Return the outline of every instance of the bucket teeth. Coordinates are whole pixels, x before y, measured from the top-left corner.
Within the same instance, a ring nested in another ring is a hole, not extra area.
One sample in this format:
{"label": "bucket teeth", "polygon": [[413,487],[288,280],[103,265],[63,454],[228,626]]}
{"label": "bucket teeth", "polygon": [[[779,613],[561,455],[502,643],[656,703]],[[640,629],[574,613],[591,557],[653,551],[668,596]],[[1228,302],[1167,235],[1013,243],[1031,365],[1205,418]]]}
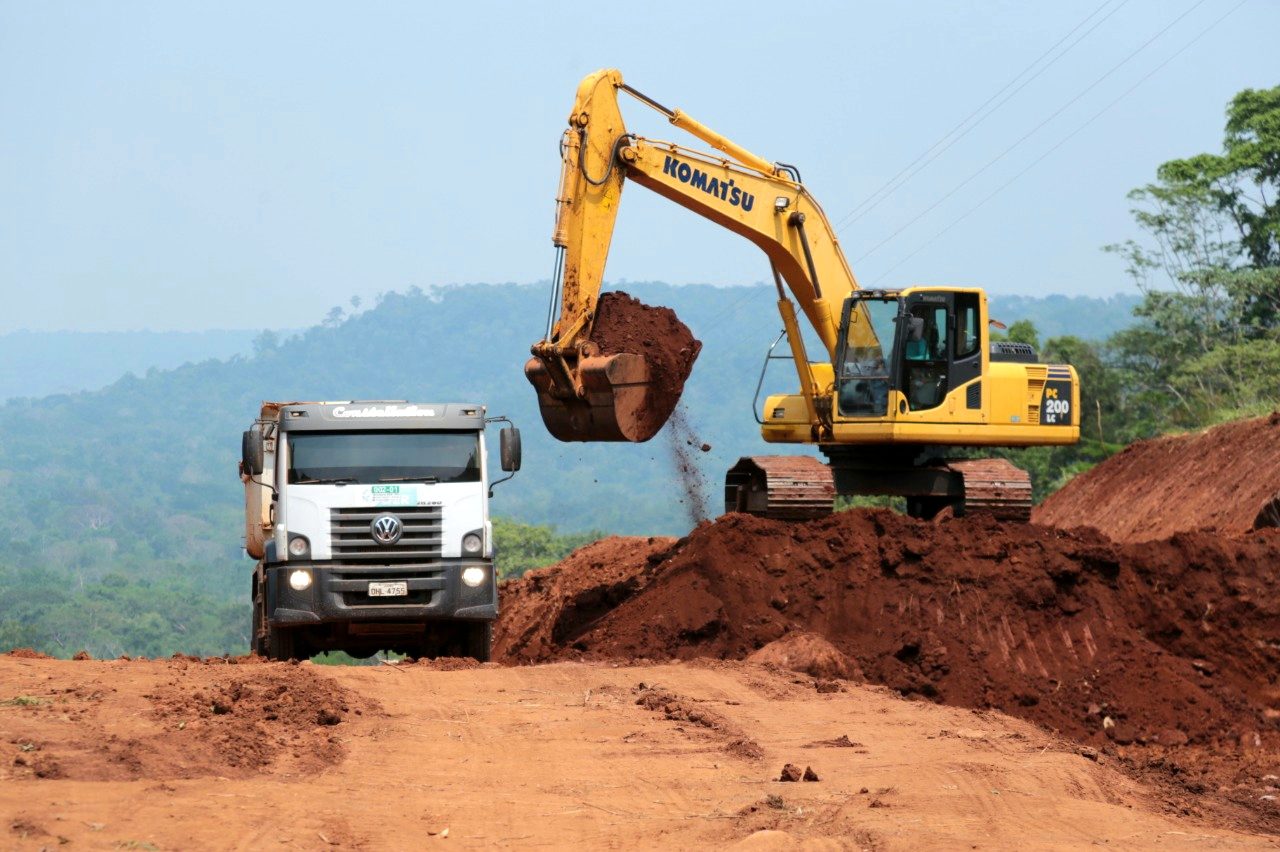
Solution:
{"label": "bucket teeth", "polygon": [[642,356],[626,353],[607,356],[590,356],[577,359],[576,366],[567,365],[565,375],[580,391],[573,394],[563,391],[542,359],[537,357],[530,359],[525,366],[526,377],[535,388],[543,421],[550,433],[560,441],[648,441],[664,424],[672,412],[661,412],[654,398],[650,371]]}

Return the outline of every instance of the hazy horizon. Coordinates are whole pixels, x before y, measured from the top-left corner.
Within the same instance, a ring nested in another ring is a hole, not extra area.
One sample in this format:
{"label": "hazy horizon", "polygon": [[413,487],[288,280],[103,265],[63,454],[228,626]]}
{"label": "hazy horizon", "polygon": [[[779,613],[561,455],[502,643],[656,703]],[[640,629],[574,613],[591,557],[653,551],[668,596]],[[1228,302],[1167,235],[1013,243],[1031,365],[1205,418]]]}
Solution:
{"label": "hazy horizon", "polygon": [[[404,288],[386,289],[367,299],[362,299],[359,308],[353,308],[349,298],[326,307],[313,321],[304,326],[274,327],[269,325],[215,326],[196,328],[171,328],[148,326],[105,328],[84,327],[80,328],[32,328],[28,327],[0,328],[0,338],[27,335],[165,335],[256,334],[267,330],[282,335],[297,334],[324,321],[324,314],[334,307],[343,308],[344,316],[364,311],[374,306],[380,294],[407,294],[415,284]],[[762,282],[752,282],[748,284],[716,284],[708,282],[685,282],[677,283],[647,280],[605,281],[601,291],[625,289],[629,286],[713,287],[744,292],[754,288],[774,293],[774,284]],[[988,295],[993,299],[1004,298],[1046,299],[1060,297],[1069,299],[1078,297],[1107,300],[1135,298],[1140,295],[1135,287],[1111,293],[1069,293],[1053,291],[1043,293],[1021,292],[1002,292],[987,288]],[[419,288],[428,294],[434,289],[491,285],[545,288],[549,296],[550,280],[533,282],[476,282],[446,283]],[[770,300],[761,309],[770,321],[776,316],[776,309]],[[679,313],[679,303],[670,306]]]}

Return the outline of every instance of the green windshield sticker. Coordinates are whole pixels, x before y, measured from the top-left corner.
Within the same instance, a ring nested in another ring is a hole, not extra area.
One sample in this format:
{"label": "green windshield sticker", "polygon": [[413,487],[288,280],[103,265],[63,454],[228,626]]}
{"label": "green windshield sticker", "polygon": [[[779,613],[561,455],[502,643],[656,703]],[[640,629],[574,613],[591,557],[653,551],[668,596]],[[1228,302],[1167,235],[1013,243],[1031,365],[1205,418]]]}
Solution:
{"label": "green windshield sticker", "polygon": [[410,506],[418,504],[417,485],[370,485],[362,496],[362,501],[373,505],[388,506]]}

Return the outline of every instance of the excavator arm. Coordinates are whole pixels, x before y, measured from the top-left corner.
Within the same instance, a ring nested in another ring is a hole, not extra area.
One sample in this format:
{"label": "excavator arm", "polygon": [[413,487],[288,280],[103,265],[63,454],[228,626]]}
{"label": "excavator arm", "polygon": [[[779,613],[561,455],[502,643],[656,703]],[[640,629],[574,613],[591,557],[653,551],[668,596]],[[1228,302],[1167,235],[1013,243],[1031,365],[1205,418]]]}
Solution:
{"label": "excavator arm", "polygon": [[[859,286],[840,249],[833,227],[791,166],[771,163],[736,144],[677,109],[669,109],[626,85],[617,70],[600,70],[581,82],[561,145],[562,166],[553,239],[558,255],[545,339],[535,344],[525,372],[538,391],[544,419],[552,433],[563,440],[645,440],[652,435],[637,432],[631,413],[644,405],[652,378],[642,357],[602,356],[590,339],[623,185],[629,179],[757,244],[769,258],[778,292],[778,304],[815,434],[829,427],[830,389],[817,387],[805,354],[793,304],[784,291],[784,283],[823,343],[829,361],[835,357],[838,323],[831,308]],[[712,154],[628,133],[619,106],[618,92],[629,93],[720,153]],[[870,323],[858,323],[856,334],[872,335]]]}

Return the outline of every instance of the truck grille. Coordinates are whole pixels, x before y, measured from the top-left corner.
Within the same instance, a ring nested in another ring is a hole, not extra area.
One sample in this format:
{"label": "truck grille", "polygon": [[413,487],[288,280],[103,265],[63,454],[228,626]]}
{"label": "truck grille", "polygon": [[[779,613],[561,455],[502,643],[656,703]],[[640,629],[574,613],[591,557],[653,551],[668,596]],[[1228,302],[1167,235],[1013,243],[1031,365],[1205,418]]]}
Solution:
{"label": "truck grille", "polygon": [[[332,555],[336,558],[363,560],[412,559],[436,559],[442,556],[442,509],[437,507],[401,507],[382,509],[361,507],[331,509]],[[379,545],[372,536],[371,525],[374,518],[386,514],[396,515],[404,526],[400,540],[391,545]]]}
{"label": "truck grille", "polygon": [[[410,605],[430,605],[436,592],[445,589],[444,570],[425,570],[420,567],[398,569],[391,567],[371,567],[366,567],[335,570],[330,581],[330,589],[341,594],[345,606],[377,606],[394,607]],[[408,595],[391,597],[370,597],[367,592],[368,584],[375,581],[403,581],[407,583]]]}

